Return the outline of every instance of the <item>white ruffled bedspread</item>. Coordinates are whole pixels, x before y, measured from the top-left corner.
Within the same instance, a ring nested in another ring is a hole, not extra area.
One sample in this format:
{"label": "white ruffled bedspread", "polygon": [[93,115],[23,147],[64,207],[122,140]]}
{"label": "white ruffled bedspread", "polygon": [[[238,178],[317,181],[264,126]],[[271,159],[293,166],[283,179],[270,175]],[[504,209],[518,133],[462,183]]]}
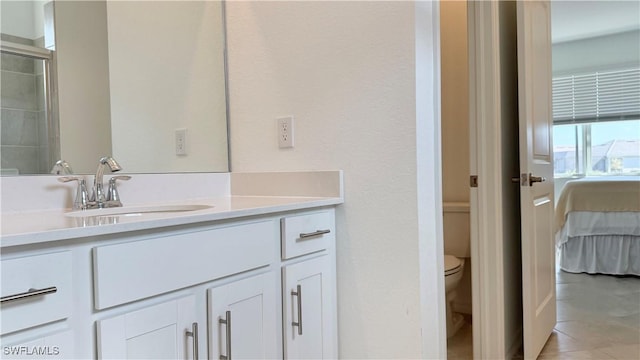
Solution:
{"label": "white ruffled bedspread", "polygon": [[568,214],[564,225],[556,234],[556,243],[558,247],[560,268],[569,272],[580,272],[640,276],[640,212],[607,212],[575,211]]}

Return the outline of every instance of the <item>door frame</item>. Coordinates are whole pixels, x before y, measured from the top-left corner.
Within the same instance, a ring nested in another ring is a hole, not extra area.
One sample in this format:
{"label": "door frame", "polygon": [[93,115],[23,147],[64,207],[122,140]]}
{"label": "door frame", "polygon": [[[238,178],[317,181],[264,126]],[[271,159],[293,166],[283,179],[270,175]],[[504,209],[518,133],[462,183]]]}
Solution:
{"label": "door frame", "polygon": [[418,1],[414,3],[415,15],[415,55],[416,77],[415,81],[416,101],[416,126],[417,192],[417,202],[419,250],[419,258],[421,330],[421,354],[423,359],[442,359],[447,355],[445,284],[444,271],[444,246],[442,224],[442,185],[441,130],[441,105],[440,26],[440,6],[438,2]]}
{"label": "door frame", "polygon": [[500,37],[499,2],[468,1],[469,68],[469,112],[470,134],[470,173],[478,176],[478,186],[471,188],[470,196],[472,279],[473,347],[474,358],[506,358],[505,340],[503,249],[501,155],[500,127],[501,119],[500,67]]}

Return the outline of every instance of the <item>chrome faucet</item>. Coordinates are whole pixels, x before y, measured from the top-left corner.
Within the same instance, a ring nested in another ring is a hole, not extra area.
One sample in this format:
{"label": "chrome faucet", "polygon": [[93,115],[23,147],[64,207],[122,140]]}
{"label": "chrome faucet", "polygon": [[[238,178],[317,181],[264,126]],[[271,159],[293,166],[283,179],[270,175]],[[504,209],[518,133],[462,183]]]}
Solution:
{"label": "chrome faucet", "polygon": [[109,186],[108,191],[105,195],[103,180],[104,171],[108,167],[111,172],[116,172],[122,169],[115,159],[108,156],[100,159],[94,179],[91,196],[88,195],[84,177],[68,176],[57,178],[61,182],[78,181],[78,189],[73,204],[73,210],[83,210],[99,208],[119,207],[123,206],[116,187],[116,180],[129,180],[132,176],[113,176],[109,181]]}
{"label": "chrome faucet", "polygon": [[102,208],[106,207],[110,207],[107,201],[104,190],[103,185],[103,177],[106,166],[109,168],[111,172],[116,172],[122,169],[116,160],[109,156],[100,159],[99,162],[94,179],[94,181],[91,198],[90,196],[91,207]]}
{"label": "chrome faucet", "polygon": [[73,171],[70,165],[67,161],[63,160],[58,160],[53,166],[51,172],[51,174],[60,175],[72,175]]}

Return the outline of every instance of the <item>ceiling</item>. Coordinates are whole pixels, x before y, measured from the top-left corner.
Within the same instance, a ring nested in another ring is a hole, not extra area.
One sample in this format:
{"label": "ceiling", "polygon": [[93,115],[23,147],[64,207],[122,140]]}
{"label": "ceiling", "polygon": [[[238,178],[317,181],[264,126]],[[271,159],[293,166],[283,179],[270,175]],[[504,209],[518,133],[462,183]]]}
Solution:
{"label": "ceiling", "polygon": [[640,1],[635,0],[619,1],[585,1],[551,0],[552,42],[555,43],[611,34],[621,32],[640,29]]}

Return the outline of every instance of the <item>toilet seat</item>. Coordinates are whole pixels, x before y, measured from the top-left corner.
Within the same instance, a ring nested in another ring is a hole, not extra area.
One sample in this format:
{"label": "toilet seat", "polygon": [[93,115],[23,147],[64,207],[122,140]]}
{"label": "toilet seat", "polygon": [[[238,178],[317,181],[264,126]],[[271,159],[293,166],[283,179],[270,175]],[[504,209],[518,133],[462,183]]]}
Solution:
{"label": "toilet seat", "polygon": [[454,274],[460,271],[462,266],[462,261],[456,257],[451,255],[444,255],[444,260],[445,276],[453,275]]}

